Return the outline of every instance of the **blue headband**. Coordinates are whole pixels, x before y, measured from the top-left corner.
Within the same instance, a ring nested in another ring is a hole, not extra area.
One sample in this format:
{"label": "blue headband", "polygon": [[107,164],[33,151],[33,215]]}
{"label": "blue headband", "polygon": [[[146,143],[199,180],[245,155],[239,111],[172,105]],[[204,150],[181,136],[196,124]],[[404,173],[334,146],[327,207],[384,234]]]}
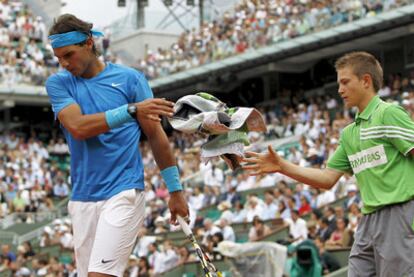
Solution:
{"label": "blue headband", "polygon": [[[86,34],[79,31],[72,31],[66,33],[50,35],[48,38],[50,39],[51,43],[53,49],[76,44],[84,41],[90,36]],[[91,35],[99,37],[104,35],[101,31],[91,30]]]}

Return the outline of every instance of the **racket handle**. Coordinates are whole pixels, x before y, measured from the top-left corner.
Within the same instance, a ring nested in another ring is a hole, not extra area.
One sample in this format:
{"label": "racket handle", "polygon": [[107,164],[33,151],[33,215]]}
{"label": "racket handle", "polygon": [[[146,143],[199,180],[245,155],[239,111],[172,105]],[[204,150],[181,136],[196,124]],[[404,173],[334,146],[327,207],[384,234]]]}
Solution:
{"label": "racket handle", "polygon": [[191,236],[192,234],[192,233],[191,229],[187,223],[182,217],[177,215],[177,219],[179,223],[180,224],[183,231],[187,236]]}

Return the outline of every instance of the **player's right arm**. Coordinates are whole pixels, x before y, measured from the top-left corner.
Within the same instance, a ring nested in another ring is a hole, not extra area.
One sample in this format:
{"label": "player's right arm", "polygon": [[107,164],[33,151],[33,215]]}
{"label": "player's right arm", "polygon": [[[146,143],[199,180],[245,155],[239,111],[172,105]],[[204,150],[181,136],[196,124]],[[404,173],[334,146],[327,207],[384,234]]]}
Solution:
{"label": "player's right arm", "polygon": [[[75,139],[81,140],[93,137],[106,132],[110,130],[106,118],[105,113],[99,113],[87,115],[82,114],[79,104],[74,103],[67,106],[60,111],[57,116],[62,125],[68,130]],[[162,99],[154,98],[152,99],[148,99],[138,103],[134,103],[137,107],[137,117],[146,118],[153,121],[160,121],[159,115],[171,116],[173,111],[172,108],[174,104],[172,102]]]}
{"label": "player's right arm", "polygon": [[244,170],[248,171],[250,175],[258,175],[268,173],[273,173],[278,172],[298,181],[309,185],[316,188],[327,189],[332,188],[344,173],[333,169],[321,169],[301,167],[283,159],[273,150],[271,146],[268,146],[268,152],[261,154],[253,152],[246,152],[246,157],[243,161],[247,163],[243,167]]}
{"label": "player's right arm", "polygon": [[[106,132],[110,130],[107,118],[104,112],[100,113],[92,114],[87,115],[83,114],[80,107],[61,83],[61,81],[58,76],[54,75],[47,80],[46,85],[47,92],[50,98],[53,110],[56,116],[64,127],[68,130],[75,139],[81,140],[90,138]],[[152,98],[138,103],[134,103],[137,107],[137,116],[156,121],[160,121],[159,115],[171,116],[173,112],[173,103],[164,99]]]}
{"label": "player's right arm", "polygon": [[57,116],[62,125],[67,129],[74,138],[78,140],[81,140],[93,137],[106,132],[110,129],[105,119],[105,113],[100,113],[88,115],[83,115],[80,108],[79,104],[70,104],[58,112]]}

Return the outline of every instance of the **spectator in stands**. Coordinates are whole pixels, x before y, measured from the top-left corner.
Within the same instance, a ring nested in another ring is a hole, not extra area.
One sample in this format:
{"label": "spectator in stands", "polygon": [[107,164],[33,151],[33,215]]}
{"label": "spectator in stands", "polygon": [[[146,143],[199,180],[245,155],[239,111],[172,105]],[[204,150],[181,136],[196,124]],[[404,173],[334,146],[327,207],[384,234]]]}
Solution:
{"label": "spectator in stands", "polygon": [[56,144],[54,144],[54,147],[53,152],[55,155],[63,157],[68,155],[69,153],[69,148],[68,146],[63,139],[64,138],[59,138]]}
{"label": "spectator in stands", "polygon": [[355,204],[359,205],[360,203],[360,199],[358,195],[357,196],[358,191],[357,186],[354,184],[349,184],[347,188],[347,198],[344,203],[344,206],[345,210],[349,210],[350,206],[355,203]]}
{"label": "spectator in stands", "polygon": [[179,259],[177,263],[177,265],[181,265],[186,263],[196,261],[196,259],[194,255],[190,253],[190,252],[186,246],[180,246],[178,250]]}
{"label": "spectator in stands", "polygon": [[319,228],[318,227],[318,222],[313,220],[309,220],[310,221],[307,221],[308,239],[312,239],[311,240],[315,239],[318,235]]}
{"label": "spectator in stands", "polygon": [[48,272],[49,264],[47,258],[43,257],[39,259],[38,264],[39,267],[36,272],[36,276],[46,276]]}
{"label": "spectator in stands", "polygon": [[352,245],[352,232],[347,228],[348,222],[345,218],[339,216],[336,220],[336,228],[332,233],[330,237],[325,243],[326,250],[327,249],[331,249],[349,247]]}
{"label": "spectator in stands", "polygon": [[239,201],[237,201],[234,205],[234,209],[233,214],[232,223],[239,223],[246,222],[247,220],[246,215],[247,213],[245,209],[244,208],[243,204]]}
{"label": "spectator in stands", "polygon": [[275,219],[277,215],[278,211],[278,207],[275,202],[274,199],[273,191],[271,190],[267,190],[264,194],[264,208],[261,217],[264,220]]}
{"label": "spectator in stands", "polygon": [[339,261],[328,251],[326,251],[326,249],[324,245],[324,241],[319,237],[314,238],[314,242],[319,251],[319,255],[323,269],[323,273],[324,275],[335,271],[339,269],[340,267]]}
{"label": "spectator in stands", "polygon": [[63,225],[60,225],[55,234],[55,237],[59,244],[62,250],[72,250],[73,248],[73,236],[71,230],[68,226],[61,224]]}
{"label": "spectator in stands", "polygon": [[65,183],[63,178],[58,178],[56,183],[53,188],[53,192],[54,196],[59,198],[61,199],[65,198],[69,195],[70,191],[69,190],[69,186]]}
{"label": "spectator in stands", "polygon": [[296,210],[292,210],[291,213],[291,217],[290,219],[286,219],[285,221],[289,227],[289,241],[290,243],[294,243],[296,245],[305,240],[308,238],[308,232],[306,222],[305,220],[299,217],[299,212]]}
{"label": "spectator in stands", "polygon": [[323,216],[327,219],[329,228],[329,233],[332,233],[336,228],[336,219],[335,208],[331,206],[326,206],[323,211]]}
{"label": "spectator in stands", "polygon": [[169,240],[165,240],[163,244],[163,248],[162,250],[157,257],[155,261],[154,269],[154,273],[162,273],[174,267],[178,262],[179,258],[178,254],[174,250],[172,242]]}
{"label": "spectator in stands", "polygon": [[[334,208],[335,214],[335,219],[342,218],[343,218],[347,219],[347,215],[343,207],[341,206],[337,206]],[[337,224],[338,223],[336,223],[335,228]]]}
{"label": "spectator in stands", "polygon": [[320,208],[320,207],[328,204],[333,202],[335,199],[335,193],[331,190],[324,190],[316,189],[314,194],[312,194],[312,200],[311,204],[312,208]]}
{"label": "spectator in stands", "polygon": [[24,212],[26,205],[26,200],[22,198],[22,191],[20,190],[18,190],[16,194],[16,195],[12,201],[13,206],[13,210],[16,212]]}
{"label": "spectator in stands", "polygon": [[160,216],[159,216],[154,220],[155,228],[153,232],[154,234],[158,234],[167,232],[168,230],[165,226],[166,223],[164,218]]}
{"label": "spectator in stands", "polygon": [[257,241],[270,234],[271,233],[271,229],[267,226],[259,216],[255,216],[253,220],[252,225],[250,228],[248,236],[250,242],[251,241]]}
{"label": "spectator in stands", "polygon": [[[409,115],[402,107],[383,102],[376,94],[383,82],[383,71],[379,62],[371,54],[364,52],[354,52],[345,55],[338,59],[335,65],[338,74],[339,92],[347,107],[358,107],[355,123],[347,126],[342,132],[340,144],[328,162],[326,169],[302,168],[283,159],[269,146],[267,154],[248,153],[244,170],[250,170],[252,175],[279,172],[315,187],[331,189],[344,173],[354,173],[361,190],[364,216],[358,226],[353,247],[349,259],[349,276],[373,275],[380,276],[411,274],[414,249],[414,238],[412,234],[412,217],[406,216],[414,213],[414,190],[412,186],[414,175],[414,143],[411,134],[414,134],[414,124]],[[390,176],[399,176],[398,180]],[[381,257],[376,253],[381,250]],[[355,139],[356,133],[361,135]],[[389,170],[384,171],[385,165]],[[388,250],[383,252],[384,246]]]}
{"label": "spectator in stands", "polygon": [[347,227],[354,233],[356,232],[358,224],[360,221],[362,217],[359,206],[355,203],[354,203],[349,207],[348,211],[349,210],[347,217],[349,221],[349,225]]}
{"label": "spectator in stands", "polygon": [[301,204],[298,210],[300,216],[304,216],[303,215],[308,213],[312,211],[312,209],[307,198],[305,196],[301,196],[300,201],[301,199]]}
{"label": "spectator in stands", "polygon": [[233,217],[233,213],[231,210],[232,206],[230,202],[226,201],[222,201],[217,207],[217,208],[221,213],[219,220],[220,219],[226,219],[230,224],[232,221]]}
{"label": "spectator in stands", "polygon": [[324,217],[320,219],[320,224],[319,222],[320,227],[318,231],[318,236],[323,240],[321,241],[325,241],[329,239],[331,235],[334,230],[330,227],[330,223],[328,219],[325,217]]}
{"label": "spectator in stands", "polygon": [[279,202],[278,213],[279,217],[278,215],[277,218],[281,218],[285,220],[291,218],[291,209],[288,207],[287,206],[284,200],[283,200]]}
{"label": "spectator in stands", "polygon": [[149,251],[149,246],[156,241],[156,237],[154,236],[148,235],[148,229],[144,227],[142,227],[138,233],[138,240],[136,245],[132,253],[138,257],[147,256],[147,255]]}
{"label": "spectator in stands", "polygon": [[156,190],[155,194],[157,198],[166,199],[168,196],[168,190],[166,185],[163,181],[158,188]]}
{"label": "spectator in stands", "polygon": [[235,185],[231,184],[227,192],[224,193],[223,198],[227,201],[228,201],[234,206],[236,202],[240,201],[241,200],[241,196],[240,195],[236,190],[237,184]]}
{"label": "spectator in stands", "polygon": [[153,242],[148,245],[147,254],[148,260],[151,268],[155,271],[155,267],[158,266],[155,264],[157,259],[160,254],[157,243]]}
{"label": "spectator in stands", "polygon": [[221,230],[218,226],[214,225],[212,220],[209,218],[205,218],[203,223],[204,227],[204,232],[203,236],[202,241],[203,244],[207,245],[208,238],[209,236],[213,236],[216,233],[221,232]]}
{"label": "spectator in stands", "polygon": [[27,259],[31,257],[35,256],[36,253],[35,252],[33,249],[32,245],[30,241],[25,241],[27,242],[23,242],[22,247],[23,245],[23,251],[24,249],[23,254],[24,258]]}
{"label": "spectator in stands", "polygon": [[30,274],[32,274],[29,268],[25,267],[21,267],[21,268],[17,270],[15,276],[22,277],[28,277],[33,276]]}
{"label": "spectator in stands", "polygon": [[246,211],[247,209],[246,218],[247,222],[252,222],[255,216],[261,216],[261,215],[263,212],[263,206],[261,205],[262,201],[261,199],[254,195],[250,196],[247,202],[247,206]]}
{"label": "spectator in stands", "polygon": [[3,261],[13,262],[16,261],[16,254],[12,251],[11,250],[10,245],[7,244],[3,244],[1,247],[1,257]]}
{"label": "spectator in stands", "polygon": [[193,188],[193,192],[191,196],[190,195],[189,203],[195,210],[199,210],[203,207],[204,199],[205,195],[202,192],[200,188],[200,187],[197,186]]}
{"label": "spectator in stands", "polygon": [[231,225],[230,224],[231,221],[225,218],[221,218],[219,221],[219,227],[221,230],[223,236],[223,240],[235,242],[236,239],[234,231]]}
{"label": "spectator in stands", "polygon": [[218,186],[218,187],[222,186],[224,179],[224,175],[223,170],[217,167],[213,164],[212,164],[211,168],[208,168],[204,174],[204,184],[207,186]]}
{"label": "spectator in stands", "polygon": [[[138,277],[139,267],[138,262],[139,258],[134,255],[130,255],[129,258],[128,262],[127,267],[124,273],[124,276],[131,277]],[[150,270],[149,265],[149,263],[148,266],[148,270]],[[148,263],[148,261],[146,262]],[[148,274],[147,276],[149,276]]]}
{"label": "spectator in stands", "polygon": [[16,135],[15,133],[11,133],[6,139],[6,142],[5,142],[8,148],[8,150],[12,150],[16,149],[16,148],[18,144],[19,140]]}

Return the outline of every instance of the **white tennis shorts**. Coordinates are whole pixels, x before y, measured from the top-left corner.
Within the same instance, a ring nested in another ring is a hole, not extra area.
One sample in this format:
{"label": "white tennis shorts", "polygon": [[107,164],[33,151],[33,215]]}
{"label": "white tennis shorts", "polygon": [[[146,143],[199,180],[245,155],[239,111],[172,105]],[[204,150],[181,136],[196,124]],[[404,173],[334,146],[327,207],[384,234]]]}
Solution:
{"label": "white tennis shorts", "polygon": [[120,192],[120,193],[107,200],[95,202],[90,202],[70,201],[68,205],[68,210],[72,219],[73,229],[73,235],[77,270],[79,277],[87,277],[88,272],[97,272],[122,277],[130,254],[135,244],[138,232],[143,223],[145,206],[145,195],[143,191],[132,189]]}

